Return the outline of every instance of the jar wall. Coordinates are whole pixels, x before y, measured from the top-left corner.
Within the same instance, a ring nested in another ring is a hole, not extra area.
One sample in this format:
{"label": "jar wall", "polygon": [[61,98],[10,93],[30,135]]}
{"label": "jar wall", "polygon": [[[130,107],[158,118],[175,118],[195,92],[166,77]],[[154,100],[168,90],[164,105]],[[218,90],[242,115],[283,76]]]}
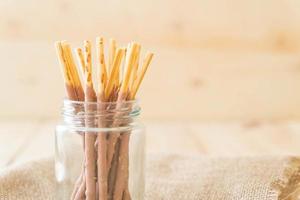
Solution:
{"label": "jar wall", "polygon": [[[86,140],[87,136],[94,138],[95,144],[93,145],[95,156],[92,162],[96,170],[94,179],[96,180],[95,188],[94,192],[95,200],[102,200],[99,191],[105,189],[107,194],[105,199],[118,199],[117,196],[126,195],[135,200],[142,200],[144,196],[145,178],[145,171],[144,167],[145,159],[145,130],[142,125],[138,124],[134,126],[118,128],[98,128],[72,127],[64,125],[57,126],[55,140],[55,170],[57,187],[56,194],[58,200],[66,200],[75,199],[74,195],[80,195],[80,185],[86,184],[87,180],[82,177],[86,177],[87,159],[87,149]],[[106,166],[106,175],[100,177],[101,170],[103,158],[107,159],[104,166]],[[99,138],[105,139],[104,143]],[[88,191],[83,191],[82,196]],[[112,139],[117,142],[111,143]],[[105,154],[104,157],[98,154]],[[105,146],[101,146],[101,144],[106,144]],[[103,183],[102,177],[105,178]],[[100,150],[103,147],[104,151]],[[87,198],[84,195],[83,199]],[[106,185],[105,188],[101,186]],[[126,192],[130,194],[125,194]]]}

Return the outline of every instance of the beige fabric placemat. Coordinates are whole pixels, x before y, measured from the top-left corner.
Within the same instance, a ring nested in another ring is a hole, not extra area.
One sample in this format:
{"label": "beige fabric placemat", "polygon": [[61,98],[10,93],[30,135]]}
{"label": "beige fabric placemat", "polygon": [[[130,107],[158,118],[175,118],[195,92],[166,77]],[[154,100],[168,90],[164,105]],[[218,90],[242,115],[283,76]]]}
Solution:
{"label": "beige fabric placemat", "polygon": [[[147,167],[146,200],[235,200],[296,200],[300,186],[300,159],[293,157],[257,157],[235,158],[216,158],[196,156],[168,155],[153,155],[148,156]],[[24,164],[12,167],[4,171],[0,172],[0,200],[50,200],[54,199],[54,182],[53,161],[49,159],[34,161]]]}

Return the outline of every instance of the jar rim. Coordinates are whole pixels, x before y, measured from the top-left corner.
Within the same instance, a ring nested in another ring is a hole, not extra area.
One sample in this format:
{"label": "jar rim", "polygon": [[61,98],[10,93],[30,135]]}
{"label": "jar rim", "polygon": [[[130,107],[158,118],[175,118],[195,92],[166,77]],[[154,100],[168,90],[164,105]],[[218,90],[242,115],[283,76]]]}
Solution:
{"label": "jar rim", "polygon": [[128,124],[134,122],[135,120],[140,114],[141,109],[136,100],[123,101],[109,102],[95,102],[75,101],[67,99],[63,100],[62,115],[65,123],[74,125],[75,126],[88,126],[95,127],[98,123],[105,124],[110,124],[110,126],[120,126],[123,124]]}
{"label": "jar rim", "polygon": [[137,104],[139,103],[139,99],[129,100],[115,101],[111,102],[113,101],[105,102],[106,101],[97,102],[99,101],[93,102],[79,101],[67,99],[68,98],[64,98],[64,100],[62,101],[78,105],[83,105],[87,104],[92,105],[99,105],[97,104],[106,105],[116,105],[121,102],[123,103],[121,104]]}

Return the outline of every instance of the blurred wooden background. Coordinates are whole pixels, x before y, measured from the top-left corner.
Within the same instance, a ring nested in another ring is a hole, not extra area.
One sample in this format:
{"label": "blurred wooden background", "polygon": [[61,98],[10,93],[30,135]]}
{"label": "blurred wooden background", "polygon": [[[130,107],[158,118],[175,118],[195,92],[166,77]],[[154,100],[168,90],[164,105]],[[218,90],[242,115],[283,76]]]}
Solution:
{"label": "blurred wooden background", "polygon": [[64,93],[62,79],[53,44],[55,40],[68,39],[76,48],[83,39],[93,39],[97,36],[114,37],[121,44],[134,40],[142,43],[144,48],[156,52],[154,61],[142,87],[141,101],[143,106],[143,117],[149,119],[228,120],[232,119],[279,120],[298,120],[300,116],[300,0],[183,0],[153,0],[149,1],[129,0],[93,0],[89,1],[69,0],[54,0],[50,1],[30,0],[25,1],[9,0],[1,0],[0,5],[0,54],[1,62],[0,85],[0,118],[45,119],[57,117]]}

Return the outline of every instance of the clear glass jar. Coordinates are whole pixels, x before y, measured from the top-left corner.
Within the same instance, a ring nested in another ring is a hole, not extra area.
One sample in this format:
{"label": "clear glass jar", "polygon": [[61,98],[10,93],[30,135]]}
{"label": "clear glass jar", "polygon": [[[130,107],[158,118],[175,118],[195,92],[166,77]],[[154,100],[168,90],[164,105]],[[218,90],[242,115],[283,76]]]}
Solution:
{"label": "clear glass jar", "polygon": [[145,145],[145,130],[143,125],[137,120],[140,113],[140,107],[136,101],[112,102],[99,103],[93,102],[90,103],[65,100],[63,106],[63,122],[56,127],[55,148],[55,168],[57,187],[57,200],[64,200],[86,199],[93,200],[128,200],[126,199],[141,200],[144,198],[144,189],[145,181],[144,177]]}

